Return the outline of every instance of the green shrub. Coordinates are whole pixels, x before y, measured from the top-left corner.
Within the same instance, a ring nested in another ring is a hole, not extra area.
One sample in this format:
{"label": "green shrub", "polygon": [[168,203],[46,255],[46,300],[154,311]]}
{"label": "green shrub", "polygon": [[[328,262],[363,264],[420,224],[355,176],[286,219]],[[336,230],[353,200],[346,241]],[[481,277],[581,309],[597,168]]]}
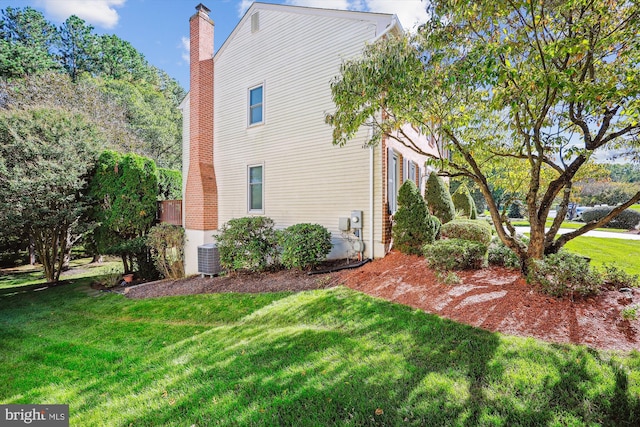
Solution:
{"label": "green shrub", "polygon": [[[640,223],[640,212],[630,209],[626,209],[604,226],[609,228],[630,229],[637,228]],[[582,214],[582,221],[587,222],[595,221],[599,220],[611,212],[615,208],[611,207],[596,207],[585,210]]]}
{"label": "green shrub", "polygon": [[151,228],[146,237],[146,244],[151,250],[152,258],[157,269],[164,278],[169,278],[176,279],[184,277],[184,239],[185,233],[182,227],[165,223],[161,223]]}
{"label": "green shrub", "polygon": [[404,183],[400,188],[398,196],[398,209],[394,215],[394,224],[392,230],[394,245],[399,251],[409,254],[421,254],[422,248],[425,244],[433,243],[437,235],[439,221],[428,213],[426,204],[415,184],[409,180]]}
{"label": "green shrub", "polygon": [[639,287],[638,275],[633,275],[628,273],[612,264],[603,264],[604,270],[602,275],[606,286],[611,289],[632,288]]}
{"label": "green shrub", "polygon": [[475,204],[473,198],[472,198],[466,185],[465,184],[461,184],[452,196],[452,200],[456,211],[461,213],[464,217],[470,219],[474,219],[477,217],[477,213],[475,211]]}
{"label": "green shrub", "polygon": [[182,199],[182,171],[163,168],[158,168],[158,201],[167,200],[177,200]]}
{"label": "green shrub", "polygon": [[516,200],[510,204],[507,214],[508,218],[525,218],[526,214],[526,211],[525,206],[520,200]]}
{"label": "green shrub", "polygon": [[596,295],[603,284],[603,280],[598,272],[590,268],[588,261],[583,257],[563,251],[559,253],[545,256],[543,260],[534,260],[529,267],[529,271],[527,277],[527,282],[538,287],[543,292],[550,295],[558,297],[568,296],[572,298],[576,295],[583,296]]}
{"label": "green shrub", "polygon": [[626,307],[621,310],[620,314],[623,320],[630,321],[639,319],[638,318],[638,312],[640,309],[640,305],[636,304],[634,305],[630,305]]}
{"label": "green shrub", "polygon": [[473,241],[488,245],[491,240],[491,225],[486,221],[482,220],[456,219],[441,226],[441,235],[443,239],[450,239],[455,238]]}
{"label": "green shrub", "polygon": [[331,250],[332,246],[330,233],[323,225],[303,223],[293,225],[279,233],[279,243],[282,248],[280,259],[283,265],[287,268],[309,269],[323,261]]}
{"label": "green shrub", "polygon": [[424,246],[423,251],[429,267],[436,270],[444,270],[477,269],[486,266],[486,258],[487,246],[481,243],[472,241],[453,238],[455,239],[440,240],[436,241],[432,244]]}
{"label": "green shrub", "polygon": [[257,216],[258,217],[246,217],[229,220],[222,228],[220,234],[216,237],[220,256],[220,263],[223,268],[233,271],[239,270],[262,271],[266,269],[274,258],[276,254],[277,240],[276,233],[273,227],[274,223],[270,218]]}
{"label": "green shrub", "polygon": [[501,266],[509,268],[521,268],[520,260],[516,253],[502,242],[498,237],[494,237],[488,247],[488,260],[489,264]]}
{"label": "green shrub", "polygon": [[431,172],[425,186],[425,193],[424,197],[427,203],[430,213],[438,218],[442,224],[444,224],[454,219],[455,215],[455,208],[451,196],[443,179],[434,172]]}

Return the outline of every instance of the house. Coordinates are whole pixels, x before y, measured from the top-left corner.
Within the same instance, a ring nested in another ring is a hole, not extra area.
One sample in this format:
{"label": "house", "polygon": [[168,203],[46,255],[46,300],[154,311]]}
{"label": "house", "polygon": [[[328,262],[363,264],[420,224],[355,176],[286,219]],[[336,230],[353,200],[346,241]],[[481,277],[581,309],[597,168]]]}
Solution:
{"label": "house", "polygon": [[[183,224],[186,232],[185,269],[188,274],[197,272],[197,246],[214,241],[214,233],[230,219],[253,215],[270,216],[279,229],[302,222],[321,224],[331,232],[334,245],[329,258],[355,256],[355,249],[361,249],[365,258],[383,257],[389,249],[391,228],[389,215],[395,211],[397,191],[404,179],[410,179],[423,186],[426,159],[389,138],[374,148],[367,147],[368,132],[365,128],[345,147],[332,146],[332,128],[325,123],[325,115],[335,110],[330,91],[330,81],[339,74],[341,62],[359,56],[366,44],[392,33],[401,33],[403,29],[394,15],[259,3],[253,3],[218,52],[213,52],[214,24],[206,7],[200,4],[190,20],[191,89],[181,106],[184,116],[183,145],[184,207]],[[423,137],[424,150],[436,151],[435,146]],[[360,217],[358,223],[350,220],[350,230],[344,230],[352,214]]]}

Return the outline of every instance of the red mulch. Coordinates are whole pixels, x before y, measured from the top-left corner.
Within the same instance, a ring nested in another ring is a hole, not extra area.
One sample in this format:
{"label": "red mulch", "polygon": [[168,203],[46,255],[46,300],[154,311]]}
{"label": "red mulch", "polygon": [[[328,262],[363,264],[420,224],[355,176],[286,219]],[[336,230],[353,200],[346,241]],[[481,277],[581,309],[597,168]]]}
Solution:
{"label": "red mulch", "polygon": [[549,342],[583,344],[597,349],[640,350],[640,321],[623,321],[619,312],[627,305],[640,302],[640,292],[631,295],[614,291],[607,291],[595,297],[573,302],[567,299],[558,299],[538,293],[525,283],[518,271],[495,267],[479,270],[456,272],[461,280],[460,284],[443,284],[432,270],[427,269],[423,258],[392,252],[384,258],[367,264],[357,269],[311,276],[295,271],[255,274],[236,274],[212,279],[196,277],[184,280],[157,282],[127,289],[126,295],[133,298],[220,292],[260,292],[297,291],[330,287],[341,284],[370,295],[407,305],[463,323],[489,330],[512,335],[535,337]]}

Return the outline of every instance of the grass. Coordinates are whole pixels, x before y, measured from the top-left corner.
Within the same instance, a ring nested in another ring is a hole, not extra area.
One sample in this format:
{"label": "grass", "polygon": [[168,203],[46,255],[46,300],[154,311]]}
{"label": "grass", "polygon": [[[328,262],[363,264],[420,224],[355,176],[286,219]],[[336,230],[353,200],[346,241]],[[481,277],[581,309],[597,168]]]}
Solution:
{"label": "grass", "polygon": [[568,250],[583,256],[590,257],[592,265],[599,267],[606,263],[615,265],[630,274],[640,274],[640,240],[631,240],[600,238],[596,237],[580,236],[568,242],[564,247]]}
{"label": "grass", "polygon": [[[46,281],[43,270],[40,266],[25,265],[21,266],[2,270],[2,275],[0,275],[0,289],[12,288],[30,285],[42,284],[46,283]],[[91,258],[81,258],[70,261],[71,270],[67,273],[63,273],[60,280],[77,279],[87,277],[92,277],[108,273],[114,271],[122,272],[122,263],[118,261],[107,260],[100,264],[91,264]]]}
{"label": "grass", "polygon": [[[583,224],[585,223],[569,221],[564,221],[561,226],[561,228],[566,229],[578,229],[585,225]],[[613,232],[624,233],[628,231],[624,229],[610,228],[598,228],[594,230],[601,231]],[[530,224],[529,221],[523,220],[512,221],[512,226],[518,226],[529,227]],[[545,225],[547,228],[551,227],[553,223],[553,219],[547,219]]]}
{"label": "grass", "polygon": [[198,295],[134,301],[112,293],[91,294],[85,278],[74,283],[37,292],[19,293],[0,297],[0,403],[70,403],[71,425],[147,426],[164,425],[495,425],[638,425],[640,421],[640,353],[601,352],[579,346],[547,344],[536,340],[505,336],[476,329],[340,287],[334,289],[297,293]]}

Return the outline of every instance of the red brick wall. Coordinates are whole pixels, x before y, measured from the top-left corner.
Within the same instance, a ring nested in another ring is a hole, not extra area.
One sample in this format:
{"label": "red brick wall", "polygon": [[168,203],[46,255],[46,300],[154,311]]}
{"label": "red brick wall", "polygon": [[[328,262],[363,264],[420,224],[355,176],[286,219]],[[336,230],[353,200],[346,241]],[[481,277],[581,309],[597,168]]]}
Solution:
{"label": "red brick wall", "polygon": [[190,20],[190,147],[189,168],[187,176],[185,195],[185,224],[187,229],[206,230],[215,230],[218,226],[218,209],[217,186],[213,162],[214,140],[213,134],[214,126],[214,79],[213,43],[214,29],[213,22],[205,11],[199,10]]}

